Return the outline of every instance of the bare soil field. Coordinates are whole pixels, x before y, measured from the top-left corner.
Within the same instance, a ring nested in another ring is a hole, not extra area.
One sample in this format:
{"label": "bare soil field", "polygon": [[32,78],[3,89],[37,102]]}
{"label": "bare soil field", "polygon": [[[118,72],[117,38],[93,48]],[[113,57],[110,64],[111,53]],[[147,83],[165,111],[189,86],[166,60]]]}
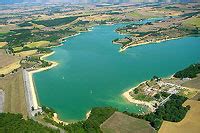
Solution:
{"label": "bare soil field", "polygon": [[155,131],[150,125],[147,121],[132,117],[119,112],[116,112],[100,126],[101,130],[105,133],[155,133]]}
{"label": "bare soil field", "polygon": [[200,102],[198,101],[190,100],[188,100],[183,104],[184,106],[189,105],[192,107],[191,108],[187,113],[184,119],[180,122],[174,123],[176,122],[170,122],[164,121],[158,133],[199,133],[200,131],[200,114],[199,116],[200,112]]}
{"label": "bare soil field", "polygon": [[200,89],[200,75],[199,73],[197,77],[182,84],[182,85],[186,87],[193,88]]}

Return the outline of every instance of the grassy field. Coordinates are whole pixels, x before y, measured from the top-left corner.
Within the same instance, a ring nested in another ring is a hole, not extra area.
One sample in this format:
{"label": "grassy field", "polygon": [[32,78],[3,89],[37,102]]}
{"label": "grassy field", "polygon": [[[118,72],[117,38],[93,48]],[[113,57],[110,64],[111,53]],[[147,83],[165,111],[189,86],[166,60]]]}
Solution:
{"label": "grassy field", "polygon": [[141,18],[145,18],[146,17],[141,14],[135,11],[129,14],[133,17]]}
{"label": "grassy field", "polygon": [[6,54],[4,50],[0,50],[0,74],[7,74],[11,72],[15,69],[19,68],[20,66],[20,58],[15,56],[9,55]]}
{"label": "grassy field", "polygon": [[23,49],[23,47],[15,47],[13,48],[14,52],[15,52],[19,51]]}
{"label": "grassy field", "polygon": [[20,69],[18,72],[14,74],[8,75],[5,77],[4,78],[0,78],[0,89],[4,90],[5,94],[4,112],[21,113],[24,115],[22,116],[27,116],[27,111],[26,107],[25,96],[23,82],[22,72]]}
{"label": "grassy field", "polygon": [[195,26],[199,28],[200,28],[200,17],[193,17],[189,19],[188,19],[182,23],[185,25],[188,26]]}
{"label": "grassy field", "polygon": [[101,130],[105,133],[154,133],[155,131],[150,125],[147,121],[132,117],[119,112],[115,112],[114,114],[101,125]]}
{"label": "grassy field", "polygon": [[18,26],[14,24],[11,24],[7,25],[0,25],[0,34],[4,34],[10,32],[10,30],[16,29],[17,27]]}
{"label": "grassy field", "polygon": [[37,50],[31,50],[27,51],[24,51],[17,53],[14,54],[17,55],[21,57],[24,57],[32,55],[37,53]]}
{"label": "grassy field", "polygon": [[183,104],[184,106],[189,105],[192,107],[191,108],[188,112],[185,117],[182,121],[177,123],[173,122],[170,122],[164,121],[158,133],[199,133],[200,129],[200,114],[199,116],[200,112],[200,102],[198,101],[190,100],[188,100]]}
{"label": "grassy field", "polygon": [[26,46],[30,48],[39,47],[45,47],[49,45],[51,43],[48,41],[40,41],[36,42],[28,43]]}

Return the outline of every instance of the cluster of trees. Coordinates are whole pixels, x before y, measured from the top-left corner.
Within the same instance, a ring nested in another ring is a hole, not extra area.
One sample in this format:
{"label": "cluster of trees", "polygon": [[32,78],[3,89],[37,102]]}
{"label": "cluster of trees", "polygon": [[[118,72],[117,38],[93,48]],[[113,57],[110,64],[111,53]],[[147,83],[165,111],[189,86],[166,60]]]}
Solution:
{"label": "cluster of trees", "polygon": [[47,20],[33,21],[32,22],[39,25],[43,25],[47,27],[49,27],[61,25],[67,24],[77,19],[79,17],[75,16],[71,16],[73,17],[68,17],[53,19]]}
{"label": "cluster of trees", "polygon": [[125,37],[125,39],[129,39],[127,41],[123,42],[122,41],[122,45],[126,45],[132,42],[132,39],[128,37]]}
{"label": "cluster of trees", "polygon": [[42,133],[47,133],[45,132],[52,133],[59,133],[59,131],[58,130],[54,130],[50,128],[44,126],[36,122],[31,119],[25,120],[21,114],[2,113],[0,113],[0,132],[4,132],[6,133],[6,132],[10,133],[19,132],[25,132],[23,133],[27,132]]}
{"label": "cluster of trees", "polygon": [[31,37],[33,36],[30,29],[16,29],[18,30],[13,30],[10,32],[4,35],[4,37],[2,39],[7,42],[8,42],[8,46],[15,47],[23,46],[27,43],[25,42],[28,42]]}
{"label": "cluster of trees", "polygon": [[155,94],[154,97],[155,98],[158,100],[162,97],[163,98],[167,98],[170,94],[166,92],[162,92]]}
{"label": "cluster of trees", "polygon": [[152,126],[156,129],[159,129],[161,125],[163,120],[174,122],[178,122],[182,120],[185,116],[187,112],[190,108],[189,106],[185,107],[182,106],[182,105],[185,101],[187,98],[182,96],[176,95],[175,94],[171,96],[169,101],[166,102],[163,106],[159,106],[159,108],[155,110],[157,111],[144,116],[143,118],[148,121],[149,121]]}
{"label": "cluster of trees", "polygon": [[182,78],[180,79],[185,78],[192,78],[196,77],[199,72],[200,74],[200,64],[194,64],[192,65],[191,65],[188,67],[182,70],[175,73],[174,77],[178,78]]}
{"label": "cluster of trees", "polygon": [[17,25],[21,27],[33,26],[30,22],[27,21],[19,24]]}
{"label": "cluster of trees", "polygon": [[[9,49],[12,52],[14,52],[13,48],[18,47],[23,47],[23,49],[16,52],[26,51],[28,50],[37,49],[35,48],[31,48],[24,46],[29,42],[43,41],[42,40],[50,41],[52,45],[53,43],[57,44],[59,39],[64,37],[76,34],[78,32],[69,29],[65,29],[56,31],[44,31],[32,32],[32,30],[30,29],[20,29],[16,30],[12,30],[11,32],[7,33],[2,36],[0,36],[0,41],[4,41],[8,42],[8,44],[5,48]],[[46,49],[39,49],[39,51],[40,51],[47,52],[43,50],[48,50]]]}
{"label": "cluster of trees", "polygon": [[100,125],[106,120],[116,111],[117,111],[117,109],[110,107],[96,107],[91,110],[91,113],[88,119],[84,121],[81,121],[76,123],[70,124],[64,127],[69,133],[86,133],[88,132],[99,133],[103,132],[100,129]]}
{"label": "cluster of trees", "polygon": [[142,116],[144,115],[133,114],[135,113],[123,112],[131,116],[142,119],[149,121],[152,127],[153,127],[157,130],[159,129],[163,121],[164,120],[174,122],[178,122],[182,120],[185,116],[187,112],[190,108],[190,106],[183,107],[182,104],[188,99],[185,97],[173,94],[170,98],[170,100],[166,102],[163,106],[159,106],[157,110],[156,108],[156,111],[149,114]]}
{"label": "cluster of trees", "polygon": [[80,20],[76,23],[74,24],[77,25],[84,25],[89,23],[91,21],[84,21]]}
{"label": "cluster of trees", "polygon": [[53,51],[52,49],[48,48],[37,48],[37,52],[40,53],[49,53]]}

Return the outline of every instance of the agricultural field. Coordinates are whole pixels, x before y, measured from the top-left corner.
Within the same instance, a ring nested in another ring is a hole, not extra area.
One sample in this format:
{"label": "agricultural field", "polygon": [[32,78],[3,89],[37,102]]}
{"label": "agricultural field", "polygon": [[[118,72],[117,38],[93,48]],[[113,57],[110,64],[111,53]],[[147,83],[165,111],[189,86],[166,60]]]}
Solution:
{"label": "agricultural field", "polygon": [[34,23],[39,25],[43,25],[47,27],[49,27],[61,25],[67,24],[77,19],[79,17],[67,17],[63,18],[59,18],[53,19],[45,20],[31,21]]}
{"label": "agricultural field", "polygon": [[26,45],[24,45],[30,48],[35,48],[42,47],[46,47],[51,43],[48,41],[40,41],[36,42],[29,43]]}
{"label": "agricultural field", "polygon": [[31,50],[27,51],[24,51],[14,54],[20,57],[24,57],[33,55],[37,53],[37,50]]}
{"label": "agricultural field", "polygon": [[0,42],[0,48],[1,48],[7,45],[7,42]]}
{"label": "agricultural field", "polygon": [[9,32],[13,29],[17,29],[19,27],[17,25],[13,24],[9,24],[7,25],[0,25],[0,35],[3,34],[5,34]]}
{"label": "agricultural field", "polygon": [[4,108],[4,112],[19,113],[23,114],[24,118],[25,117],[28,115],[26,106],[25,95],[24,87],[23,82],[22,72],[21,70],[17,70],[19,71],[11,75],[7,75],[6,77],[2,78],[0,78],[0,89],[2,89],[5,93],[5,99]]}
{"label": "agricultural field", "polygon": [[4,74],[4,75],[9,73],[16,69],[18,69],[20,66],[20,59],[22,58],[11,55],[6,54],[6,53],[2,48],[0,51],[0,74]]}
{"label": "agricultural field", "polygon": [[183,25],[191,27],[189,26],[194,27],[200,28],[200,16],[196,17],[193,17],[183,22]]}
{"label": "agricultural field", "polygon": [[112,116],[105,121],[101,126],[101,130],[105,133],[137,133],[156,133],[156,131],[150,126],[149,122],[146,121],[141,119],[135,118],[119,112],[115,112]]}
{"label": "agricultural field", "polygon": [[200,89],[200,74],[197,74],[199,75],[195,78],[193,78],[193,79],[186,82],[181,85],[189,88],[193,88]]}
{"label": "agricultural field", "polygon": [[173,122],[164,121],[158,133],[167,133],[165,132],[174,133],[190,133],[188,132],[195,133],[199,133],[200,129],[200,125],[199,120],[200,122],[200,109],[199,111],[200,107],[200,102],[198,101],[191,100],[187,100],[183,105],[184,106],[190,105],[190,109],[187,113],[185,117],[182,121],[178,122],[177,123]]}

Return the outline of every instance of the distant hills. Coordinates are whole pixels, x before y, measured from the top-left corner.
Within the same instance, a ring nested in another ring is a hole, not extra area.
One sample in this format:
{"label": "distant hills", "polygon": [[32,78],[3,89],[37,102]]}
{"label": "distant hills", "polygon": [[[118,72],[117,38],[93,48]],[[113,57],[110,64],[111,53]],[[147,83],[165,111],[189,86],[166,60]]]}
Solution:
{"label": "distant hills", "polygon": [[40,3],[57,3],[62,2],[77,3],[136,3],[141,2],[139,3],[146,2],[200,2],[200,0],[0,0],[0,4],[9,4],[20,3],[24,2],[31,3],[35,2]]}

